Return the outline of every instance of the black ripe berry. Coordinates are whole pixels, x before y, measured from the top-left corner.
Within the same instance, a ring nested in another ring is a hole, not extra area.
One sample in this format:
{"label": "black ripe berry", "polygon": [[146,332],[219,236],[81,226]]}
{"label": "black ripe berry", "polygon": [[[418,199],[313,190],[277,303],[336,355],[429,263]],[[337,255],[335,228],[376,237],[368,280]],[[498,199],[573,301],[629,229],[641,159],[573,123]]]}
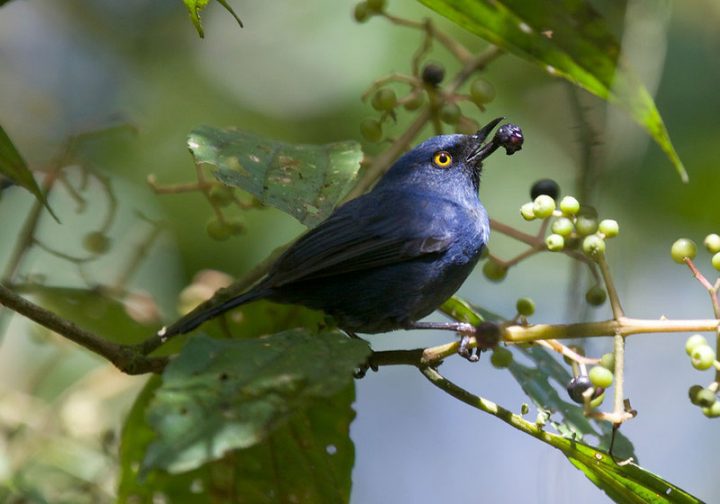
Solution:
{"label": "black ripe berry", "polygon": [[532,185],[530,193],[532,199],[534,200],[537,196],[541,195],[545,195],[549,196],[554,199],[557,199],[560,193],[560,189],[558,183],[551,179],[542,179],[537,181]]}
{"label": "black ripe berry", "polygon": [[583,397],[583,393],[588,389],[592,387],[592,383],[587,375],[581,375],[572,379],[568,384],[566,388],[569,395],[572,400],[577,403],[581,404],[584,402]]}
{"label": "black ripe berry", "polygon": [[435,63],[429,63],[423,67],[422,72],[422,78],[423,82],[427,84],[432,86],[436,86],[440,84],[444,78],[445,74],[445,70],[443,66]]}

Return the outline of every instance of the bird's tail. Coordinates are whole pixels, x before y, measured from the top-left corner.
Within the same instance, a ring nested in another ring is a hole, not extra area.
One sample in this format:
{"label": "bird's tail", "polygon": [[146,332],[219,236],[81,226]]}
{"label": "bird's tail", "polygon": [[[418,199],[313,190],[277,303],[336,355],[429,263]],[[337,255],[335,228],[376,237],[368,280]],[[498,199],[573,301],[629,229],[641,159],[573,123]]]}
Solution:
{"label": "bird's tail", "polygon": [[252,289],[250,291],[217,304],[216,300],[211,299],[200,305],[183,317],[174,323],[161,329],[157,334],[162,338],[166,338],[190,332],[205,322],[231,309],[241,305],[261,298],[267,296],[267,290],[261,289]]}

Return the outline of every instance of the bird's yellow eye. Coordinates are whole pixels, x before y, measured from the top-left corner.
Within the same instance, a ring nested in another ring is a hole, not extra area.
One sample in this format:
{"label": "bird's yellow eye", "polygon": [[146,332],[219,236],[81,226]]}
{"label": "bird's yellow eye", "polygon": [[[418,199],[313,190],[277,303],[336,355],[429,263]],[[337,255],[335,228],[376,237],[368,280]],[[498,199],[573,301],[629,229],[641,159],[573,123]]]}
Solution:
{"label": "bird's yellow eye", "polygon": [[452,163],[452,156],[446,151],[440,151],[435,153],[433,158],[433,162],[436,166],[441,168],[445,168],[449,167]]}

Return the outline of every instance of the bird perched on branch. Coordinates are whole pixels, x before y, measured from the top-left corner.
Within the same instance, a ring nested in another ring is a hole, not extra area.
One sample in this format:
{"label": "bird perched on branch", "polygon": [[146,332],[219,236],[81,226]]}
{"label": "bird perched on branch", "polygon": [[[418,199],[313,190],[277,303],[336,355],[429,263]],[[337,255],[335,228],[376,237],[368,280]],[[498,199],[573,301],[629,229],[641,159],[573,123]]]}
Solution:
{"label": "bird perched on branch", "polygon": [[193,330],[204,322],[240,305],[260,299],[321,309],[335,319],[339,327],[351,333],[377,333],[398,329],[431,328],[467,330],[467,324],[419,322],[433,312],[461,286],[477,262],[489,236],[489,219],[478,195],[483,160],[500,147],[505,147],[508,156],[521,148],[523,140],[521,129],[511,124],[502,125],[490,142],[484,142],[502,117],[491,122],[473,135],[452,134],[432,137],[402,156],[378,182],[371,191],[339,207],[324,221],[298,239],[273,265],[266,276],[247,292],[229,298],[221,292],[157,334],[163,339]]}

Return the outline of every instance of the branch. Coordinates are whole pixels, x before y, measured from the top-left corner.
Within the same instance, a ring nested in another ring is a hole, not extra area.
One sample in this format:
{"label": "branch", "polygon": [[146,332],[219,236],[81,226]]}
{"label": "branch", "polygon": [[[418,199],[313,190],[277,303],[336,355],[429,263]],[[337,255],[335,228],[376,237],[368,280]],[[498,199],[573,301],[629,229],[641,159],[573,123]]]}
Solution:
{"label": "branch", "polygon": [[167,358],[156,358],[146,357],[133,347],[112,343],[78,327],[74,324],[16,294],[4,285],[0,283],[0,304],[10,309],[103,357],[112,363],[122,372],[132,375],[151,372],[160,373],[168,362]]}

